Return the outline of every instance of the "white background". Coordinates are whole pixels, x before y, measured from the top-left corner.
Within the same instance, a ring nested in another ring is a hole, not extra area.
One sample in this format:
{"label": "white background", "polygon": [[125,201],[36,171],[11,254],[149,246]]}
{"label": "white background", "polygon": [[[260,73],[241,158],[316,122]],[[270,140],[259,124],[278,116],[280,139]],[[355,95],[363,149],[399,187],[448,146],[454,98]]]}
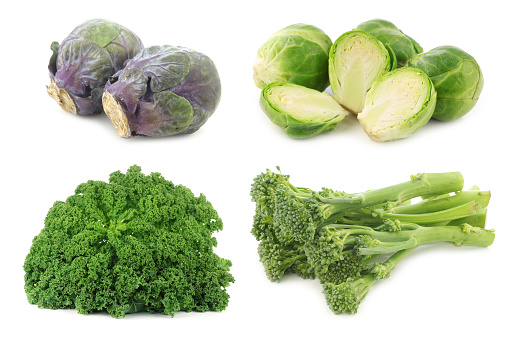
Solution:
{"label": "white background", "polygon": [[[205,336],[210,337],[296,337],[329,335],[336,337],[425,337],[503,338],[507,319],[508,207],[507,138],[508,110],[507,19],[498,1],[275,1],[153,1],[128,2],[84,1],[18,2],[2,10],[1,89],[2,108],[1,159],[1,250],[2,332],[20,337],[56,338]],[[132,164],[140,165],[144,173],[159,172],[174,183],[186,185],[197,194],[204,193],[218,211],[224,222],[224,230],[218,234],[218,254],[233,261],[232,272],[237,282],[228,288],[231,298],[226,312],[180,313],[173,317],[136,313],[118,321],[107,314],[81,315],[74,310],[45,310],[29,304],[24,293],[23,262],[34,236],[40,232],[46,213],[55,200],[65,200],[78,184],[89,179],[107,180],[110,172],[127,169]],[[352,192],[380,187],[406,180],[410,174],[422,172],[462,171],[466,186],[477,185],[492,192],[488,227],[497,229],[495,244],[489,248],[456,248],[449,244],[421,247],[394,271],[390,280],[377,282],[355,315],[334,315],[327,307],[318,282],[288,277],[279,283],[268,282],[257,256],[256,242],[250,233],[254,205],[248,196],[252,178],[267,168],[274,169],[277,164],[290,175],[294,184],[318,189],[324,186]],[[376,18],[388,19],[421,44],[425,51],[441,45],[456,45],[474,56],[483,69],[486,84],[476,107],[465,118],[447,123],[432,121],[409,139],[385,143],[372,142],[353,117],[348,117],[335,131],[307,140],[291,140],[267,119],[257,104],[260,91],[252,82],[252,66],[257,50],[270,34],[288,25],[301,22],[318,26],[333,39],[364,21]],[[63,40],[77,24],[96,17],[114,20],[137,33],[146,46],[164,44],[187,46],[206,54],[214,60],[221,76],[223,94],[219,108],[202,129],[192,135],[156,139],[144,138],[121,139],[106,116],[80,117],[63,112],[46,93],[50,42]]]}

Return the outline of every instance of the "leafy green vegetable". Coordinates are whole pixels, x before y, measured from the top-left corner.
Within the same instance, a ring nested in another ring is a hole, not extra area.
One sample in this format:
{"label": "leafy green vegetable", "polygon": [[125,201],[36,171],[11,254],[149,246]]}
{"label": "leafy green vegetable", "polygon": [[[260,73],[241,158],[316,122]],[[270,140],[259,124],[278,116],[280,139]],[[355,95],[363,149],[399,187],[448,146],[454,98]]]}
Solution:
{"label": "leafy green vegetable", "polygon": [[473,57],[459,48],[452,46],[443,46],[432,49],[429,52],[418,54],[408,61],[408,66],[418,68],[425,72],[431,79],[435,86],[437,93],[437,101],[435,110],[433,114],[433,118],[444,121],[451,121],[460,118],[469,112],[476,104],[478,100],[484,84],[483,76],[479,65]]}
{"label": "leafy green vegetable", "polygon": [[375,19],[359,24],[356,29],[363,31],[375,37],[385,45],[390,47],[395,53],[397,60],[397,66],[400,67],[404,66],[406,62],[417,54],[423,52],[422,47],[413,39],[405,34],[392,23],[386,20],[379,19]]}
{"label": "leafy green vegetable", "polygon": [[176,311],[222,311],[227,307],[229,297],[224,288],[235,280],[229,272],[231,262],[216,255],[212,250],[218,244],[212,234],[224,227],[216,211],[203,195],[195,197],[189,189],[166,180],[158,173],[145,176],[139,166],[131,166],[125,174],[118,171],[111,174],[109,182],[89,181],[78,186],[74,194],[63,201],[57,201],[49,211],[42,231],[35,237],[24,264],[25,276],[25,290],[30,303],[49,309],[74,308],[84,314],[100,311],[106,311],[115,317],[124,317],[126,313],[143,311],[158,312],[173,316]]}
{"label": "leafy green vegetable", "polygon": [[[284,275],[293,272],[305,279],[318,278],[323,285],[326,302],[335,313],[355,313],[372,286],[378,280],[387,278],[398,263],[420,245],[436,242],[450,242],[457,246],[469,246],[488,247],[494,242],[494,231],[484,229],[486,210],[490,197],[489,191],[479,191],[478,187],[463,191],[463,176],[459,173],[427,173],[414,176],[409,181],[383,188],[352,194],[326,188],[316,191],[291,184],[287,175],[268,170],[255,178],[251,187],[251,196],[256,205],[252,233],[259,242],[258,252],[269,280],[280,281]],[[413,203],[412,198],[423,197],[421,202]],[[467,224],[473,220],[476,225]]]}
{"label": "leafy green vegetable", "polygon": [[340,104],[335,101],[331,95],[301,86],[287,83],[271,83],[265,87],[262,91],[260,99],[260,106],[273,123],[281,127],[286,134],[294,138],[305,138],[317,135],[324,132],[334,130],[348,113]]}
{"label": "leafy green vegetable", "polygon": [[254,81],[257,87],[262,88],[271,83],[276,82],[284,82],[291,83],[322,91],[326,89],[329,84],[328,73],[328,59],[329,53],[332,43],[331,39],[320,29],[311,25],[299,24],[295,24],[284,28],[273,34],[258,50],[256,59],[253,68],[254,76],[253,74]]}

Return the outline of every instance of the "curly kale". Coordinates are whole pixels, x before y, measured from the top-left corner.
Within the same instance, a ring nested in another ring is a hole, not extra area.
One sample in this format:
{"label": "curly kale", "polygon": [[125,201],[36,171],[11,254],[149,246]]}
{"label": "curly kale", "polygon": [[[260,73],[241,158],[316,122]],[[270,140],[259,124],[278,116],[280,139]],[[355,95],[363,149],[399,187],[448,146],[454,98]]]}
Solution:
{"label": "curly kale", "polygon": [[166,180],[158,173],[143,175],[139,166],[131,166],[125,174],[118,171],[111,174],[108,182],[90,181],[79,185],[72,196],[63,201],[57,201],[48,212],[43,230],[34,239],[24,264],[25,276],[25,290],[30,303],[49,309],[74,308],[80,313],[86,314],[98,311],[106,311],[114,317],[124,317],[126,313],[144,311],[161,313],[173,316],[176,311],[222,311],[227,307],[229,296],[224,288],[235,280],[230,273],[231,262],[216,255],[212,249],[218,245],[212,233],[222,230],[223,224],[216,211],[203,195],[196,197],[189,189]]}

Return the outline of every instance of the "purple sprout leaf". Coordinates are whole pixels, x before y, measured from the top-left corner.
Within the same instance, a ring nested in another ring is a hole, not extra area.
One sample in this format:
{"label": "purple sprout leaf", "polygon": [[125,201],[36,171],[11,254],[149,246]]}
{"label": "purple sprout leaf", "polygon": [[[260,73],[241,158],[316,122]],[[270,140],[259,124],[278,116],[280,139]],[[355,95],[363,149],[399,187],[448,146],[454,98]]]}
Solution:
{"label": "purple sprout leaf", "polygon": [[126,69],[133,68],[140,68],[146,76],[150,78],[150,88],[155,93],[160,92],[175,86],[182,82],[189,72],[190,66],[190,59],[189,55],[177,47],[169,46],[153,46],[146,49],[131,60],[126,67]]}
{"label": "purple sprout leaf", "polygon": [[90,41],[79,38],[75,38],[67,41],[64,45],[60,45],[56,59],[55,73],[50,75],[51,82],[47,89],[49,95],[65,110],[74,114],[82,114],[82,115],[100,112],[102,108],[100,97],[97,92],[103,90],[104,84],[113,70],[111,63],[111,58],[107,52]]}
{"label": "purple sprout leaf", "polygon": [[122,26],[113,22],[100,19],[93,19],[83,23],[75,28],[70,34],[70,36],[76,36],[81,37],[92,42],[100,47],[105,47],[113,41],[118,36],[122,29]]}
{"label": "purple sprout leaf", "polygon": [[164,91],[159,93],[154,93],[154,103],[143,102],[140,106],[138,124],[136,128],[136,134],[148,136],[161,136],[177,134],[189,127],[193,120],[193,113],[194,111],[190,102],[184,98],[177,95],[170,91]]}
{"label": "purple sprout leaf", "polygon": [[103,87],[109,77],[113,72],[111,58],[107,52],[92,42],[80,38],[76,38],[61,46],[59,50],[59,57],[57,60],[57,71],[55,75],[55,81],[57,85],[62,88],[66,88],[69,93],[78,96],[84,97],[89,95],[88,89]]}
{"label": "purple sprout leaf", "polygon": [[50,48],[52,51],[53,52],[49,62],[48,68],[50,72],[50,76],[55,74],[57,70],[57,66],[56,66],[58,54],[59,44],[58,42],[54,41],[50,46]]}
{"label": "purple sprout leaf", "polygon": [[122,69],[126,60],[135,56],[143,47],[141,40],[133,33],[120,25],[110,21],[99,19],[94,19],[88,21],[77,27],[72,31],[68,38],[79,37],[92,42],[98,46],[105,49],[111,56],[113,67],[115,72]]}
{"label": "purple sprout leaf", "polygon": [[117,37],[108,44],[105,48],[109,53],[112,59],[115,72],[123,69],[129,59],[133,58],[139,51],[143,49],[143,45],[140,39],[134,34],[126,29],[122,29]]}
{"label": "purple sprout leaf", "polygon": [[121,73],[118,77],[118,86],[119,92],[118,99],[124,104],[128,112],[135,112],[136,108],[141,97],[143,97],[147,91],[147,78],[142,71],[136,68],[132,68]]}
{"label": "purple sprout leaf", "polygon": [[185,98],[192,103],[195,114],[193,122],[185,133],[192,133],[202,126],[216,109],[219,103],[221,94],[221,88],[220,79],[213,61],[208,57],[198,52],[189,49],[181,48],[189,54],[191,62],[190,71],[185,81],[174,87],[172,91]]}

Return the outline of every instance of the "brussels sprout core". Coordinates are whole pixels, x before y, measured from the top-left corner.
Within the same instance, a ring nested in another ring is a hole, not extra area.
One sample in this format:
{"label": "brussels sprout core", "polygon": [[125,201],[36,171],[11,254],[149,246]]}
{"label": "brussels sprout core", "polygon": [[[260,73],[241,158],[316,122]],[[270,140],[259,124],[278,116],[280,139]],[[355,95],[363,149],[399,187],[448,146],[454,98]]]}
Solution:
{"label": "brussels sprout core", "polygon": [[103,95],[102,101],[104,110],[108,117],[114,125],[117,131],[117,133],[120,137],[127,138],[131,136],[131,132],[126,114],[122,108],[120,104],[110,93],[106,91]]}
{"label": "brussels sprout core", "polygon": [[310,121],[314,121],[318,120],[323,121],[327,121],[337,117],[339,111],[343,111],[340,106],[329,94],[316,91],[310,91],[303,87],[292,86],[292,90],[289,90],[283,86],[271,87],[269,95],[272,97],[272,102],[275,107],[283,111],[292,112],[293,117]]}
{"label": "brussels sprout core", "polygon": [[288,135],[295,138],[307,138],[321,133],[327,131],[333,130],[343,119],[348,113],[340,104],[335,101],[331,95],[318,91],[294,84],[282,83],[272,83],[264,88],[260,100],[260,104],[266,115]]}
{"label": "brussels sprout core", "polygon": [[60,106],[63,110],[69,112],[73,114],[77,114],[76,107],[71,97],[67,91],[63,88],[59,88],[52,79],[49,86],[47,86],[47,92]]}
{"label": "brussels sprout core", "polygon": [[374,83],[367,95],[363,111],[358,115],[358,119],[368,136],[375,141],[386,141],[408,137],[428,122],[432,115],[436,104],[436,92],[430,79],[421,71],[414,68],[406,67],[387,73]]}
{"label": "brussels sprout core", "polygon": [[391,59],[389,53],[382,43],[373,37],[366,33],[361,31],[351,31],[344,34],[336,41],[331,50],[329,62],[329,71],[331,86],[335,99],[350,111],[356,114],[362,111],[366,94],[371,87],[372,83],[383,74],[391,70]]}

